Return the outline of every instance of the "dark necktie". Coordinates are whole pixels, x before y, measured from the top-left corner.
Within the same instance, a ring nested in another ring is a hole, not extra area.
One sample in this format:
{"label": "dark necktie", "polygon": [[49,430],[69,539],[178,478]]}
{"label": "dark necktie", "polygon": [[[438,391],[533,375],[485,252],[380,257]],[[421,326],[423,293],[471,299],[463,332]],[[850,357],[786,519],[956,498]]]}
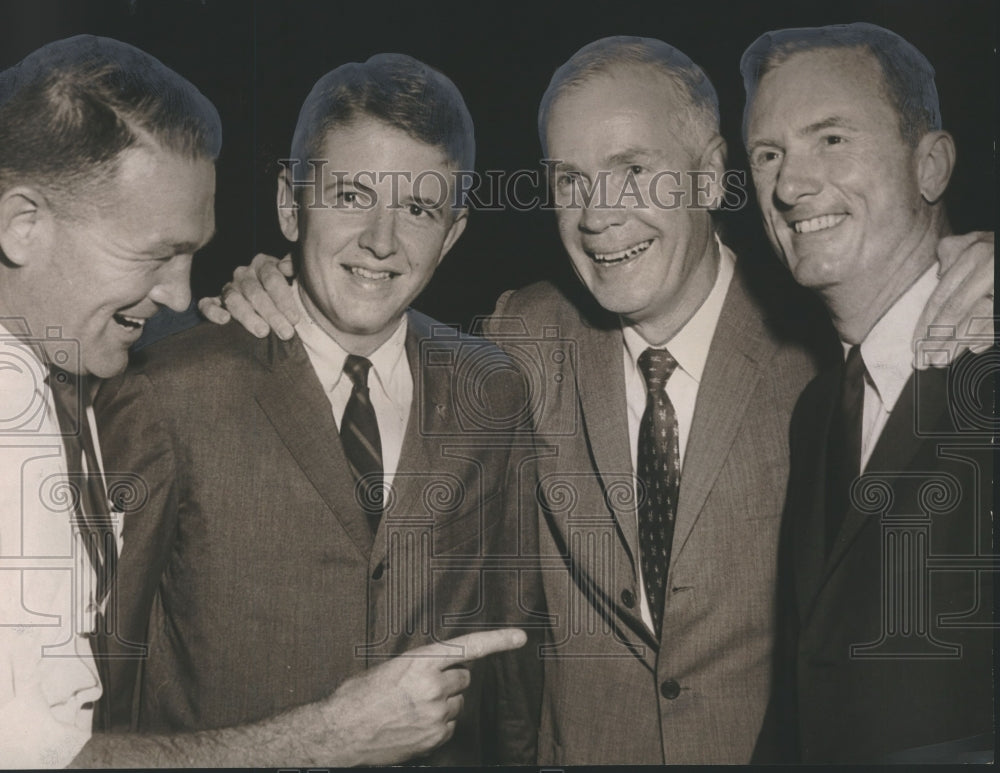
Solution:
{"label": "dark necktie", "polygon": [[109,592],[115,575],[117,560],[117,547],[112,519],[109,511],[106,493],[85,405],[86,379],[52,367],[47,381],[51,389],[66,451],[70,490],[74,493],[76,515],[75,524],[79,529],[88,555],[96,575],[95,601],[102,605]]}
{"label": "dark necktie", "polygon": [[373,534],[377,531],[383,508],[383,490],[382,485],[383,467],[381,441],[375,412],[371,402],[367,383],[371,362],[363,357],[348,354],[344,366],[344,373],[352,380],[353,388],[341,422],[340,433],[343,447],[354,476],[359,485],[358,492],[362,508],[368,516]]}
{"label": "dark necktie", "polygon": [[833,416],[829,437],[827,469],[826,553],[830,553],[846,514],[850,507],[850,487],[861,472],[862,427],[866,368],[861,354],[860,345],[855,345],[850,349],[843,367],[838,404]]}
{"label": "dark necktie", "polygon": [[638,364],[645,380],[647,389],[646,406],[640,423],[637,460],[638,477],[645,490],[638,507],[639,545],[644,586],[656,637],[660,637],[680,479],[679,439],[676,412],[664,388],[677,364],[667,350],[649,348],[638,357]]}

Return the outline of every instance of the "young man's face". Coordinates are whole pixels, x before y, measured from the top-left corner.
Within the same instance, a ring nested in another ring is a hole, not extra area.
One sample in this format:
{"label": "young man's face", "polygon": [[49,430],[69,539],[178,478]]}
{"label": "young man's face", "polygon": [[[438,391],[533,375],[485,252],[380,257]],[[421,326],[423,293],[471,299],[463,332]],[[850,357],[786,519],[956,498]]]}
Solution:
{"label": "young man's face", "polygon": [[[90,206],[81,202],[79,215],[70,219],[53,212],[45,241],[38,244],[30,261],[17,270],[25,272],[20,283],[30,297],[21,298],[35,338],[43,338],[51,328],[59,328],[62,339],[78,342],[83,372],[104,378],[119,374],[127,364],[129,347],[140,337],[145,322],[163,306],[182,312],[190,303],[190,271],[193,253],[210,239],[214,231],[215,170],[211,160],[191,160],[160,148],[138,147],[124,152],[105,201]],[[71,362],[55,364],[72,366]]]}
{"label": "young man's face", "polygon": [[766,231],[774,247],[799,283],[826,293],[842,293],[864,298],[902,266],[927,228],[927,208],[921,198],[916,151],[902,137],[897,114],[887,95],[877,59],[866,51],[837,49],[795,53],[763,77],[750,108],[747,136],[748,154]]}
{"label": "young man's face", "polygon": [[298,272],[304,303],[314,320],[347,350],[368,355],[391,336],[408,306],[428,283],[436,267],[464,229],[466,211],[453,209],[454,167],[442,149],[415,139],[402,131],[371,118],[360,118],[328,132],[319,154],[322,164],[323,200],[320,206],[311,206],[307,195],[299,208],[281,207],[289,199],[285,181],[279,182],[279,216],[285,237],[298,243],[300,258]]}
{"label": "young man's face", "polygon": [[[598,74],[561,94],[553,103],[545,130],[548,157],[561,162],[555,169],[553,181],[560,237],[580,278],[604,309],[621,314],[629,323],[656,325],[659,320],[668,318],[692,298],[700,304],[715,275],[713,234],[710,217],[704,202],[699,207],[692,189],[701,161],[689,147],[693,139],[675,137],[677,99],[664,77],[626,66],[610,73]],[[603,174],[605,195],[597,194],[589,207],[584,202],[587,188],[595,191]]]}

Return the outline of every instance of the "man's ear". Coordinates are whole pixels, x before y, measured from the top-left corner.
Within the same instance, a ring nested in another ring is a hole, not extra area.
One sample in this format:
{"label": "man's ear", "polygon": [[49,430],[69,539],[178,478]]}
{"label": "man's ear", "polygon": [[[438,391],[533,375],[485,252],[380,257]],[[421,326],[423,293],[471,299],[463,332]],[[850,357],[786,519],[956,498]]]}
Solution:
{"label": "man's ear", "polygon": [[916,150],[918,183],[922,197],[930,204],[936,203],[944,193],[948,185],[955,164],[956,150],[952,136],[947,131],[932,131],[924,135],[919,142]]}
{"label": "man's ear", "polygon": [[277,179],[276,205],[280,228],[286,239],[291,242],[297,242],[299,237],[299,224],[298,220],[299,206],[294,197],[294,188],[291,177],[291,170],[283,168]]}
{"label": "man's ear", "polygon": [[52,217],[51,209],[46,199],[38,190],[25,186],[14,186],[0,195],[0,251],[15,265],[22,266],[29,262],[32,256],[43,246],[48,233]]}
{"label": "man's ear", "polygon": [[464,231],[467,223],[468,211],[467,207],[454,210],[454,219],[445,238],[440,255],[438,259],[438,264],[450,250]]}
{"label": "man's ear", "polygon": [[[720,134],[714,134],[706,145],[699,159],[697,169],[703,170],[704,176],[693,181],[694,189],[692,193],[696,197],[694,203],[699,207],[706,206],[710,209],[719,209],[722,204],[724,193],[724,186],[725,168],[727,153],[727,144]],[[706,192],[708,200],[705,199]]]}

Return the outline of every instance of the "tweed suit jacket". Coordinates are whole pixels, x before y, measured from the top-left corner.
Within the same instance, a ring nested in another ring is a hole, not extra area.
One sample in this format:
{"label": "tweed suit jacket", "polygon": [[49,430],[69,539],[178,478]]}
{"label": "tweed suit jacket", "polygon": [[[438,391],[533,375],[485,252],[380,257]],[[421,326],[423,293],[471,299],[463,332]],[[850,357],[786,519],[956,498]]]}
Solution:
{"label": "tweed suit jacket", "polygon": [[796,398],[816,370],[811,348],[779,332],[780,308],[770,312],[755,298],[739,262],[715,333],[700,386],[682,474],[661,640],[655,640],[641,621],[639,608],[637,527],[626,411],[622,335],[617,317],[599,309],[583,290],[542,283],[502,296],[489,326],[491,335],[529,372],[536,395],[539,489],[544,515],[541,537],[544,584],[553,637],[547,649],[539,753],[540,764],[744,763],[749,761],[768,700],[775,618],[775,570],[780,517],[786,494],[789,420]]}
{"label": "tweed suit jacket", "polygon": [[[110,611],[119,650],[145,649],[146,656],[112,660],[113,674],[108,692],[113,728],[158,731],[194,730],[244,724],[327,696],[347,678],[414,647],[501,624],[518,623],[515,610],[532,582],[515,562],[522,551],[530,554],[537,525],[521,523],[516,494],[522,473],[531,491],[531,467],[521,464],[516,417],[524,401],[523,382],[497,347],[456,333],[411,310],[405,348],[414,379],[414,396],[399,464],[377,535],[373,535],[358,501],[330,406],[299,340],[255,339],[237,325],[199,327],[143,350],[128,373],[104,386],[97,402],[107,468],[140,475],[146,487],[126,509],[118,587]],[[538,663],[530,646],[517,655],[493,657],[472,665],[473,678],[454,738],[422,761],[436,765],[534,761],[540,675],[530,671]],[[484,381],[470,359],[496,364]]]}
{"label": "tweed suit jacket", "polygon": [[832,546],[826,546],[825,521],[826,442],[838,399],[840,369],[821,375],[806,389],[795,412],[792,439],[794,455],[782,552],[782,586],[789,591],[782,602],[779,679],[762,744],[772,759],[813,763],[926,763],[982,761],[966,754],[993,750],[993,589],[998,564],[992,538],[992,478],[996,465],[996,446],[989,440],[995,421],[996,350],[978,356],[964,355],[949,367],[917,372],[910,378],[879,437],[866,468],[852,489],[851,505]]}

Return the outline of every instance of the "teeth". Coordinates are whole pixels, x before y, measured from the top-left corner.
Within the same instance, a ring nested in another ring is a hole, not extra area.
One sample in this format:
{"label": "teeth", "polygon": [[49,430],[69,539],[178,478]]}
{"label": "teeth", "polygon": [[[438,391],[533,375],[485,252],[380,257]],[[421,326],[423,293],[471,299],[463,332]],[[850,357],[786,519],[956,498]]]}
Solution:
{"label": "teeth", "polygon": [[633,257],[645,251],[652,244],[652,240],[650,239],[630,247],[619,252],[611,253],[592,253],[593,257],[596,261],[603,262],[619,262]]}
{"label": "teeth", "polygon": [[831,228],[841,223],[848,216],[845,214],[838,214],[836,215],[824,215],[806,220],[798,221],[792,224],[792,226],[796,233],[803,234],[811,233]]}
{"label": "teeth", "polygon": [[370,280],[386,280],[392,277],[392,273],[388,271],[374,271],[361,267],[350,267],[351,273],[362,278]]}
{"label": "teeth", "polygon": [[118,323],[128,327],[142,328],[147,319],[143,318],[131,317],[117,312],[114,316]]}

